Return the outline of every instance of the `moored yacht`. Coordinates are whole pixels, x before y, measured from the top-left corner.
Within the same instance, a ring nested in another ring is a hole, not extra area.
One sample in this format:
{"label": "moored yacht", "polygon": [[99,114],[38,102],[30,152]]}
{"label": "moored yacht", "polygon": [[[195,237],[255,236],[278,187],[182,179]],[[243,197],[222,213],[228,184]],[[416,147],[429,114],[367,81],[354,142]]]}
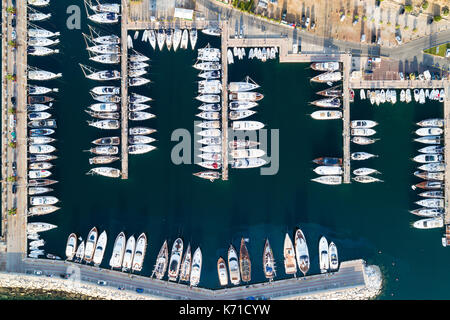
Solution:
{"label": "moored yacht", "polygon": [[134,235],[133,235],[128,238],[128,239],[126,243],[124,255],[122,265],[122,271],[126,272],[127,271],[131,269],[133,261],[136,245],[136,241]]}
{"label": "moored yacht", "polygon": [[268,240],[267,238],[265,244],[263,251],[263,268],[264,274],[267,279],[271,280],[275,277],[276,273],[275,268],[275,263],[273,253]]}
{"label": "moored yacht", "polygon": [[240,283],[240,275],[238,259],[236,251],[231,243],[228,252],[228,266],[230,278],[230,282],[234,285],[239,285]]}
{"label": "moored yacht", "polygon": [[217,268],[219,280],[219,282],[221,286],[225,286],[228,285],[228,278],[227,269],[225,261],[222,257],[219,257],[218,261],[217,262]]}
{"label": "moored yacht", "polygon": [[183,249],[183,242],[181,238],[177,238],[174,242],[169,263],[168,277],[169,281],[176,281],[178,276],[180,266],[182,257]]}
{"label": "moored yacht", "polygon": [[95,266],[99,266],[101,263],[102,262],[105,251],[107,240],[107,236],[106,231],[103,231],[100,235],[96,244],[93,258],[93,262]]}
{"label": "moored yacht", "polygon": [[98,236],[98,232],[96,227],[93,227],[90,231],[87,238],[84,253],[84,260],[88,263],[92,261],[97,241]]}
{"label": "moored yacht", "polygon": [[294,249],[290,236],[286,232],[284,243],[283,254],[284,252],[284,259],[285,273],[288,274],[296,274],[297,270],[297,266]]}
{"label": "moored yacht", "polygon": [[321,273],[325,273],[328,271],[329,267],[329,248],[327,240],[324,236],[322,236],[319,242],[319,261],[320,271]]}
{"label": "moored yacht", "polygon": [[76,233],[71,233],[68,238],[66,245],[66,247],[65,252],[67,260],[71,261],[75,255],[77,247],[77,238],[75,234]]}
{"label": "moored yacht", "polygon": [[309,255],[308,249],[305,237],[301,229],[296,230],[294,243],[295,241],[295,250],[296,254],[297,264],[298,265],[300,270],[303,274],[305,276],[308,271],[310,266]]}
{"label": "moored yacht", "polygon": [[120,232],[116,238],[116,239],[114,243],[112,255],[110,259],[109,264],[110,265],[112,269],[116,268],[120,268],[122,267],[123,255],[124,257],[126,243],[125,242],[126,240],[124,232]]}
{"label": "moored yacht", "polygon": [[180,275],[179,277],[180,281],[185,281],[185,282],[189,281],[190,277],[191,269],[192,265],[192,262],[191,247],[189,243],[188,245],[180,266]]}
{"label": "moored yacht", "polygon": [[118,178],[119,177],[121,173],[119,169],[108,167],[95,167],[97,168],[93,168],[86,174],[95,174],[103,176],[108,177]]}
{"label": "moored yacht", "polygon": [[158,254],[155,266],[152,273],[152,278],[154,274],[155,275],[157,279],[161,280],[163,278],[167,268],[168,260],[168,251],[167,240],[165,240]]}
{"label": "moored yacht", "polygon": [[138,238],[137,240],[131,268],[132,270],[138,272],[142,270],[147,244],[147,238],[144,232]]}
{"label": "moored yacht", "polygon": [[190,279],[190,286],[197,286],[200,280],[202,264],[202,254],[200,248],[198,247],[194,252],[192,260],[192,265]]}

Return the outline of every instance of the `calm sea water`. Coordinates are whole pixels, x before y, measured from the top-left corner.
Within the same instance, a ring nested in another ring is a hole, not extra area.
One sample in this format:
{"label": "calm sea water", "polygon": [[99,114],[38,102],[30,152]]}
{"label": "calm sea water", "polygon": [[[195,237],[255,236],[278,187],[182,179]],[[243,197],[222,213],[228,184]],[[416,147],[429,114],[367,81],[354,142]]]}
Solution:
{"label": "calm sea water", "polygon": [[[85,238],[92,227],[107,231],[108,243],[102,266],[107,268],[115,237],[122,230],[129,236],[146,232],[149,242],[142,275],[150,275],[157,254],[164,240],[168,238],[170,247],[177,236],[194,247],[200,246],[203,253],[203,265],[200,286],[218,288],[216,263],[219,256],[225,257],[231,241],[238,249],[241,236],[250,239],[248,247],[252,261],[252,282],[265,281],[262,268],[262,254],[265,238],[270,240],[278,267],[277,279],[285,278],[282,251],[285,232],[293,234],[295,227],[301,227],[308,241],[311,259],[310,274],[318,273],[318,240],[323,235],[337,244],[340,260],[364,259],[370,264],[380,265],[386,280],[381,299],[446,299],[450,297],[441,284],[450,281],[448,249],[441,247],[441,230],[415,230],[409,224],[415,220],[409,212],[418,198],[409,185],[419,182],[413,175],[415,164],[410,160],[420,146],[413,142],[415,122],[430,117],[442,116],[442,104],[431,102],[424,105],[399,103],[371,106],[368,100],[359,101],[359,91],[351,109],[351,119],[371,119],[379,122],[376,137],[382,139],[371,146],[352,146],[352,151],[365,151],[380,155],[375,159],[352,163],[352,168],[371,167],[381,171],[384,183],[326,186],[309,181],[315,176],[311,160],[319,156],[342,156],[342,121],[315,121],[308,115],[316,109],[308,102],[320,98],[313,93],[324,87],[308,81],[315,73],[305,64],[280,64],[275,60],[264,63],[254,60],[236,61],[229,69],[229,81],[239,81],[248,75],[262,87],[257,90],[265,95],[251,120],[263,121],[268,129],[279,129],[279,170],[276,175],[262,176],[257,169],[239,171],[230,169],[229,181],[209,182],[192,176],[200,167],[193,165],[174,165],[171,160],[171,151],[176,142],[171,141],[171,133],[178,128],[185,128],[193,132],[193,124],[200,102],[194,99],[197,94],[198,71],[193,68],[197,52],[186,50],[154,52],[148,43],[134,40],[134,47],[151,58],[149,74],[152,84],[131,91],[153,97],[150,111],[158,116],[141,124],[157,129],[157,150],[147,154],[129,156],[129,180],[87,176],[89,154],[81,151],[90,148],[92,140],[102,136],[119,135],[118,131],[100,131],[85,124],[89,117],[83,110],[93,101],[87,91],[100,83],[85,79],[79,67],[79,62],[101,69],[106,68],[89,61],[80,30],[69,30],[65,27],[66,5],[53,0],[50,9],[55,17],[41,26],[61,32],[60,55],[44,58],[30,58],[28,63],[49,71],[62,72],[65,78],[43,85],[60,87],[54,110],[58,123],[56,148],[59,157],[52,174],[61,182],[54,186],[62,209],[50,215],[29,220],[55,223],[59,228],[42,234],[46,251],[63,257],[67,236],[72,232]],[[219,39],[200,34],[198,48],[206,45],[219,46]],[[83,14],[82,31],[87,32],[87,21]],[[103,29],[118,33],[118,26]]]}

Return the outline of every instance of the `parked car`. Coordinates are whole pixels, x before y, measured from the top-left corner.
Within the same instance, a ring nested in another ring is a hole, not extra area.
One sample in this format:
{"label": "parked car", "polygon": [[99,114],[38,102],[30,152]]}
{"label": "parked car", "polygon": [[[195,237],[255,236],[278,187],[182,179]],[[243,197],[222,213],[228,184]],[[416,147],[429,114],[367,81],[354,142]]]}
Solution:
{"label": "parked car", "polygon": [[15,171],[17,170],[17,166],[16,161],[13,161],[12,164],[12,170]]}
{"label": "parked car", "polygon": [[399,72],[399,74],[400,80],[404,80],[404,76],[402,72]]}
{"label": "parked car", "polygon": [[16,21],[15,17],[13,17],[11,23],[11,25],[14,29],[16,26]]}
{"label": "parked car", "polygon": [[309,26],[310,20],[309,16],[307,19],[306,17],[305,27],[308,28]]}
{"label": "parked car", "polygon": [[136,288],[136,292],[138,293],[142,293],[145,291],[141,288]]}
{"label": "parked car", "polygon": [[16,40],[17,36],[16,31],[14,30],[12,30],[11,34],[12,40]]}
{"label": "parked car", "polygon": [[98,285],[105,286],[107,285],[107,282],[102,280],[98,280],[97,283]]}
{"label": "parked car", "polygon": [[398,44],[401,44],[402,43],[402,39],[400,35],[397,35],[395,38]]}
{"label": "parked car", "polygon": [[37,275],[42,275],[42,271],[38,270],[34,270],[34,274]]}
{"label": "parked car", "polygon": [[16,194],[17,190],[17,185],[15,182],[12,186],[12,193],[15,194]]}

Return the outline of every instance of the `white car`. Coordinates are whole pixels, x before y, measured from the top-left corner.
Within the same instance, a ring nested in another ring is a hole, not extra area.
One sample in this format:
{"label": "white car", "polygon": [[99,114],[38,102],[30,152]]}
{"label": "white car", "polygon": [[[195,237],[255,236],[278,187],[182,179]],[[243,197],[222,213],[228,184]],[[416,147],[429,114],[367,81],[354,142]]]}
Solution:
{"label": "white car", "polygon": [[366,39],[366,35],[364,34],[362,34],[361,38],[361,42],[365,42]]}
{"label": "white car", "polygon": [[310,18],[308,18],[310,17],[306,18],[305,27],[308,28],[310,22]]}
{"label": "white car", "polygon": [[404,76],[402,72],[399,72],[399,74],[400,80],[404,80]]}
{"label": "white car", "polygon": [[346,16],[344,15],[346,14],[342,14],[340,18],[341,23],[343,21],[344,21]]}
{"label": "white car", "polygon": [[402,39],[400,35],[397,35],[395,38],[398,44],[401,44],[402,43]]}
{"label": "white car", "polygon": [[450,57],[450,49],[447,49],[446,54],[445,56],[448,57]]}

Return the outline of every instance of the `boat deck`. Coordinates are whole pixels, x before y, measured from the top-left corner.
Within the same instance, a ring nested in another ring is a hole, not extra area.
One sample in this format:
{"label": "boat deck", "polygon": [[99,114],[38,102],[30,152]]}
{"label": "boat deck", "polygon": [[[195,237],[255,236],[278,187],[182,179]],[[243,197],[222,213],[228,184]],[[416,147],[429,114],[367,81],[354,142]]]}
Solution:
{"label": "boat deck", "polygon": [[128,28],[127,30],[128,9],[127,0],[122,0],[121,35],[121,175],[122,179],[128,179],[128,51],[127,44]]}
{"label": "boat deck", "polygon": [[[263,297],[267,299],[293,299],[308,295],[335,292],[355,288],[362,288],[367,285],[364,267],[365,263],[363,260],[356,260],[341,262],[340,267],[337,272],[271,281],[247,285],[243,285],[214,290],[197,287],[191,287],[186,284],[177,283],[136,275],[131,276],[127,273],[105,269],[96,268],[91,266],[58,260],[38,259],[28,259],[23,260],[22,272],[33,274],[34,270],[39,270],[46,274],[70,273],[75,272],[75,276],[82,281],[97,284],[98,280],[107,281],[106,285],[114,288],[121,287],[133,291],[137,288],[143,288],[143,294],[165,299],[228,300],[246,299],[248,297]],[[203,274],[208,270],[202,270]]]}

